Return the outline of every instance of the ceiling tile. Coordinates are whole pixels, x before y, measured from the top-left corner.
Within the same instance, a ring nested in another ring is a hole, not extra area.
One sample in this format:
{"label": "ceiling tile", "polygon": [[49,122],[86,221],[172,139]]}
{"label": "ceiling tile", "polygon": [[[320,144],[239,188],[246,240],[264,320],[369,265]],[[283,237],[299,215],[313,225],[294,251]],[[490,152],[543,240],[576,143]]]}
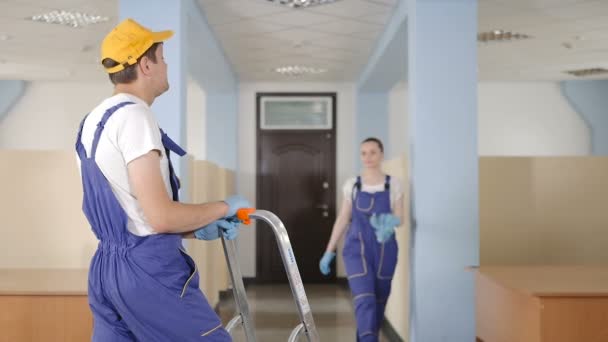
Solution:
{"label": "ceiling tile", "polygon": [[215,25],[212,29],[216,32],[241,35],[250,35],[255,34],[266,33],[276,31],[283,30],[287,28],[287,26],[271,23],[256,19],[248,19],[239,21],[237,25],[231,24]]}
{"label": "ceiling tile", "polygon": [[342,0],[344,1],[339,1],[325,5],[310,8],[309,10],[312,12],[344,18],[355,18],[364,16],[370,13],[390,12],[392,8],[391,5],[375,2],[360,0]]}
{"label": "ceiling tile", "polygon": [[202,6],[205,10],[216,11],[233,16],[245,18],[248,18],[274,14],[291,10],[291,9],[273,4],[267,1],[255,0],[230,0],[226,1],[217,2]]}
{"label": "ceiling tile", "polygon": [[[329,81],[355,80],[377,39],[388,21],[393,8],[399,0],[343,0],[338,3],[301,10],[292,9],[262,0],[196,0],[240,79],[260,80]],[[40,71],[52,64],[59,71],[58,65],[76,65],[78,70],[66,69],[72,77],[98,77],[99,71],[97,47],[105,34],[117,22],[118,0],[96,2],[92,0],[0,0],[0,34],[10,35],[9,41],[0,41],[0,47],[5,64],[10,62],[12,67],[24,62],[42,66],[35,71]],[[46,25],[22,20],[41,11],[65,7],[89,13],[110,16],[110,22],[77,30],[57,25]],[[329,69],[328,73],[297,78],[287,78],[271,71],[274,67],[288,64],[301,64]],[[25,72],[35,70],[23,68]]]}
{"label": "ceiling tile", "polygon": [[346,34],[351,34],[363,32],[377,32],[381,31],[383,27],[377,24],[372,24],[350,19],[337,19],[331,22],[315,25],[311,25],[310,29],[315,31],[327,33]]}
{"label": "ceiling tile", "polygon": [[261,16],[256,19],[258,19],[277,24],[282,25],[294,27],[315,25],[317,24],[330,22],[336,19],[335,17],[321,14],[314,13],[307,10],[290,10],[286,12],[283,12],[279,15]]}

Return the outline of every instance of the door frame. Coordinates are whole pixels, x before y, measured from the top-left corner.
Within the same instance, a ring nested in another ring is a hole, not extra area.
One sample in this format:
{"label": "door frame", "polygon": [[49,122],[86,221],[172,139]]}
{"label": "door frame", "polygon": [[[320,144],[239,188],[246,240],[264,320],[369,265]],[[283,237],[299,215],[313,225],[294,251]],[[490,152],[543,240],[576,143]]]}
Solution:
{"label": "door frame", "polygon": [[[337,130],[337,92],[256,92],[256,113],[255,117],[256,135],[256,166],[255,170],[256,184],[256,203],[258,207],[261,202],[261,193],[260,189],[261,185],[260,169],[262,164],[261,137],[264,134],[283,133],[287,131],[297,133],[303,133],[326,132],[331,133],[334,141],[333,147],[330,151],[334,166],[333,174],[330,175],[332,185],[331,190],[333,195],[331,201],[334,203],[333,208],[337,208],[336,194],[337,188],[337,156],[336,152],[337,148],[337,138],[336,134]],[[332,130],[297,130],[293,129],[281,130],[268,130],[263,132],[261,128],[261,105],[263,97],[330,97],[332,100]],[[256,268],[255,283],[264,283],[270,281],[259,274],[261,260],[258,256],[261,244],[261,234],[258,234],[256,226],[256,236],[255,240],[256,246],[256,261],[255,259]],[[335,281],[338,273],[334,272],[335,276],[331,278]]]}

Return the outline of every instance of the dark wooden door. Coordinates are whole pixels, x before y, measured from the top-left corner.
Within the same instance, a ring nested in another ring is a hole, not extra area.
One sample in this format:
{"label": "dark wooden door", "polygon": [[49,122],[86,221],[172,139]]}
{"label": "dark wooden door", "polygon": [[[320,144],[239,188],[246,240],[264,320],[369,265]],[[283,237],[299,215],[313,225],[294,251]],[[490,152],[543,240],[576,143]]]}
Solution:
{"label": "dark wooden door", "polygon": [[[318,263],[327,245],[335,218],[335,123],[333,129],[312,131],[292,130],[258,130],[257,207],[271,211],[282,220],[287,230],[302,278],[305,283],[335,282],[335,273],[326,278],[319,273]],[[257,222],[257,281],[269,283],[286,283],[287,279],[274,235],[266,223]]]}

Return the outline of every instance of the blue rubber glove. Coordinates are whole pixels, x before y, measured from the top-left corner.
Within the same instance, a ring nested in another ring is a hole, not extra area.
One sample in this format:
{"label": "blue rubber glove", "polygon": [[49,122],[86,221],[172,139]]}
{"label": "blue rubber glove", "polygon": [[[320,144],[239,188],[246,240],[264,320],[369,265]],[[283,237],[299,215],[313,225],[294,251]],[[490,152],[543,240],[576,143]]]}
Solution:
{"label": "blue rubber glove", "polygon": [[220,236],[220,230],[218,225],[218,221],[215,221],[211,223],[201,228],[200,228],[194,232],[195,237],[200,240],[204,240],[208,241],[218,239]]}
{"label": "blue rubber glove", "polygon": [[400,219],[396,216],[389,213],[385,213],[377,215],[375,214],[370,218],[370,222],[375,232],[378,243],[383,243],[387,241],[394,233],[394,229],[400,225]]}
{"label": "blue rubber glove", "polygon": [[248,208],[252,207],[248,200],[239,195],[235,195],[230,197],[223,201],[229,206],[229,208],[228,212],[225,217],[232,217],[236,215],[237,210],[244,208]]}
{"label": "blue rubber glove", "polygon": [[221,219],[216,221],[219,228],[220,228],[225,239],[229,240],[233,240],[238,237],[239,229],[239,225],[243,222],[236,218],[229,218],[227,219]]}
{"label": "blue rubber glove", "polygon": [[336,253],[332,252],[325,252],[321,259],[319,263],[319,268],[321,273],[326,276],[330,274],[331,270],[331,263],[334,259],[336,255]]}
{"label": "blue rubber glove", "polygon": [[218,239],[221,233],[227,240],[233,240],[238,236],[239,228],[241,221],[236,218],[231,218],[229,219],[220,219],[209,224],[199,229],[194,232],[195,237],[200,240],[204,240],[208,241]]}

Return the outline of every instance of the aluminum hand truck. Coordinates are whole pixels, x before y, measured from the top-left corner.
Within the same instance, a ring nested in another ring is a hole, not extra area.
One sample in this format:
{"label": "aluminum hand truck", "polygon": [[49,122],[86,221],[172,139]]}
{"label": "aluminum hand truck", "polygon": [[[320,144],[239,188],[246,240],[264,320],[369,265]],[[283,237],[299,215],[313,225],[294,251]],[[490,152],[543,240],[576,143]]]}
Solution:
{"label": "aluminum hand truck", "polygon": [[[297,265],[287,232],[281,220],[271,212],[263,210],[247,209],[242,209],[237,212],[237,216],[245,224],[250,224],[252,219],[262,220],[269,224],[275,235],[286,272],[299,315],[301,323],[294,328],[289,337],[288,342],[296,342],[301,334],[305,334],[309,342],[320,342],[319,337]],[[238,260],[237,250],[234,240],[227,240],[221,237],[233,287],[233,293],[236,303],[237,313],[233,319],[227,324],[226,329],[231,335],[235,327],[239,325],[243,327],[247,342],[256,342],[253,322],[251,318],[242,276]]]}

